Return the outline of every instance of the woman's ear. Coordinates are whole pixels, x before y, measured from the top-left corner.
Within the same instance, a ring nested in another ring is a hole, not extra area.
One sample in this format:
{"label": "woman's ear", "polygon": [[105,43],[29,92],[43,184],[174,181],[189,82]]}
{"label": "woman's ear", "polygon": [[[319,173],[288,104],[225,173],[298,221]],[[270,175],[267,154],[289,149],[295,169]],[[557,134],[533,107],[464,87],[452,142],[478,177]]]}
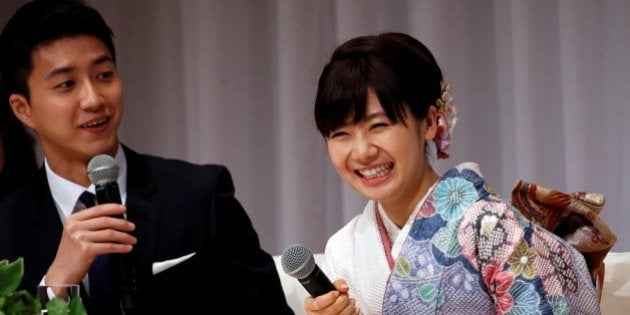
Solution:
{"label": "woman's ear", "polygon": [[35,129],[31,117],[31,110],[29,102],[26,97],[20,94],[14,94],[16,93],[10,95],[9,100],[10,105],[15,115],[19,120],[30,128]]}
{"label": "woman's ear", "polygon": [[424,137],[425,141],[432,141],[435,137],[437,133],[437,129],[438,123],[437,121],[438,117],[437,109],[435,106],[431,105],[428,110],[426,117],[424,118],[426,127],[426,132],[425,130]]}

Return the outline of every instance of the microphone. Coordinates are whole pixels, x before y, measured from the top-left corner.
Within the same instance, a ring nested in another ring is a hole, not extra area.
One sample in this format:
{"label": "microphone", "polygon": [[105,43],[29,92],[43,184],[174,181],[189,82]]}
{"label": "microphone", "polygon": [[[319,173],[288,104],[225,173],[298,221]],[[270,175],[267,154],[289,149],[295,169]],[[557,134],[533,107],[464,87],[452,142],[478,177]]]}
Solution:
{"label": "microphone", "polygon": [[[116,181],[119,173],[119,168],[114,159],[110,155],[102,154],[94,157],[89,161],[87,171],[88,169],[88,176],[91,182],[95,185],[96,195],[96,200],[98,204],[113,203],[122,204],[119,187]],[[122,215],[116,217],[124,218]]]}
{"label": "microphone", "polygon": [[282,266],[285,273],[297,279],[309,293],[313,298],[324,294],[328,292],[336,290],[335,288],[329,279],[317,265],[311,252],[307,247],[299,244],[294,244],[287,248],[282,254],[281,261]]}
{"label": "microphone", "polygon": [[[113,203],[122,204],[119,187],[117,183],[119,168],[114,159],[110,155],[102,154],[94,157],[89,161],[87,169],[89,179],[95,186],[97,204]],[[119,305],[123,314],[134,314],[136,307],[136,297],[138,289],[136,278],[136,272],[130,255],[118,254],[109,254],[110,268],[114,276],[114,288],[119,290],[118,295]],[[121,218],[125,217],[121,215],[116,217]]]}

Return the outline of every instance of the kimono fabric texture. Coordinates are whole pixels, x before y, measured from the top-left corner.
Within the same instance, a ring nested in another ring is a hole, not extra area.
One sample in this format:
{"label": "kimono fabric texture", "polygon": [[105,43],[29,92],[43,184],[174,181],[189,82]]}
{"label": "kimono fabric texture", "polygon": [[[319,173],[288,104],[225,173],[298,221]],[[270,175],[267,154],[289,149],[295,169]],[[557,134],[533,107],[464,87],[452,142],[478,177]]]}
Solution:
{"label": "kimono fabric texture", "polygon": [[605,221],[599,215],[605,203],[605,196],[599,193],[587,192],[576,192],[569,194],[564,193],[519,180],[512,191],[512,204],[520,210],[528,219],[561,237],[583,254],[588,268],[596,285],[598,297],[601,301],[605,272],[604,259],[617,240],[616,236]]}
{"label": "kimono fabric texture", "polygon": [[388,251],[379,232],[378,205],[369,201],[362,214],[356,217],[333,236],[327,244],[325,270],[331,278],[345,278],[350,286],[349,294],[356,299],[359,307],[364,314],[506,314],[600,314],[599,303],[592,279],[582,254],[562,238],[531,222],[508,202],[502,200],[485,181],[475,163],[464,163],[447,171],[419,203],[398,236],[391,241],[394,262],[388,262]]}

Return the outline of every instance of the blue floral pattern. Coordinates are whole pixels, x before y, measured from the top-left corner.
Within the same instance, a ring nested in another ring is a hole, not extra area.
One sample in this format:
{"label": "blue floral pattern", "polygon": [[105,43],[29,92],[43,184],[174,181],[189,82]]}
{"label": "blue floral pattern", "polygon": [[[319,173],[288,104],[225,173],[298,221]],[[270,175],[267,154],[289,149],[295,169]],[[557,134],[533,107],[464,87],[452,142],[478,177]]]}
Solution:
{"label": "blue floral pattern", "polygon": [[434,192],[434,202],[438,213],[447,221],[456,220],[462,217],[464,210],[478,200],[479,196],[475,188],[472,183],[464,179],[458,178],[449,178],[439,182]]}
{"label": "blue floral pattern", "polygon": [[[429,313],[452,314],[537,314],[598,313],[599,309],[592,283],[583,259],[578,259],[579,252],[562,249],[569,246],[549,232],[536,227],[508,204],[502,201],[480,175],[476,167],[469,168],[460,166],[447,171],[421,207],[422,215],[417,215],[398,256],[385,290],[383,314],[418,314]],[[518,262],[525,263],[524,257],[530,258],[536,257],[531,265],[514,267],[517,262],[514,257],[519,258]]]}

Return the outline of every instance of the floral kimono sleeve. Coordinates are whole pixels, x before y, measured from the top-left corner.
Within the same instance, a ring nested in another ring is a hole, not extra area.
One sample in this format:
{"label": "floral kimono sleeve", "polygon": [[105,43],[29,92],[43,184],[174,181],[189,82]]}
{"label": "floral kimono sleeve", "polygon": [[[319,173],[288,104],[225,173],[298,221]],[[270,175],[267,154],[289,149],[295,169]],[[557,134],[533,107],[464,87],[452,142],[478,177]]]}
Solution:
{"label": "floral kimono sleeve", "polygon": [[478,264],[484,284],[490,296],[494,299],[497,314],[600,314],[599,305],[594,286],[582,255],[566,242],[550,232],[530,222],[506,203],[482,200],[476,203],[467,212],[461,226],[464,237],[473,233],[478,237],[476,250],[463,254]]}

